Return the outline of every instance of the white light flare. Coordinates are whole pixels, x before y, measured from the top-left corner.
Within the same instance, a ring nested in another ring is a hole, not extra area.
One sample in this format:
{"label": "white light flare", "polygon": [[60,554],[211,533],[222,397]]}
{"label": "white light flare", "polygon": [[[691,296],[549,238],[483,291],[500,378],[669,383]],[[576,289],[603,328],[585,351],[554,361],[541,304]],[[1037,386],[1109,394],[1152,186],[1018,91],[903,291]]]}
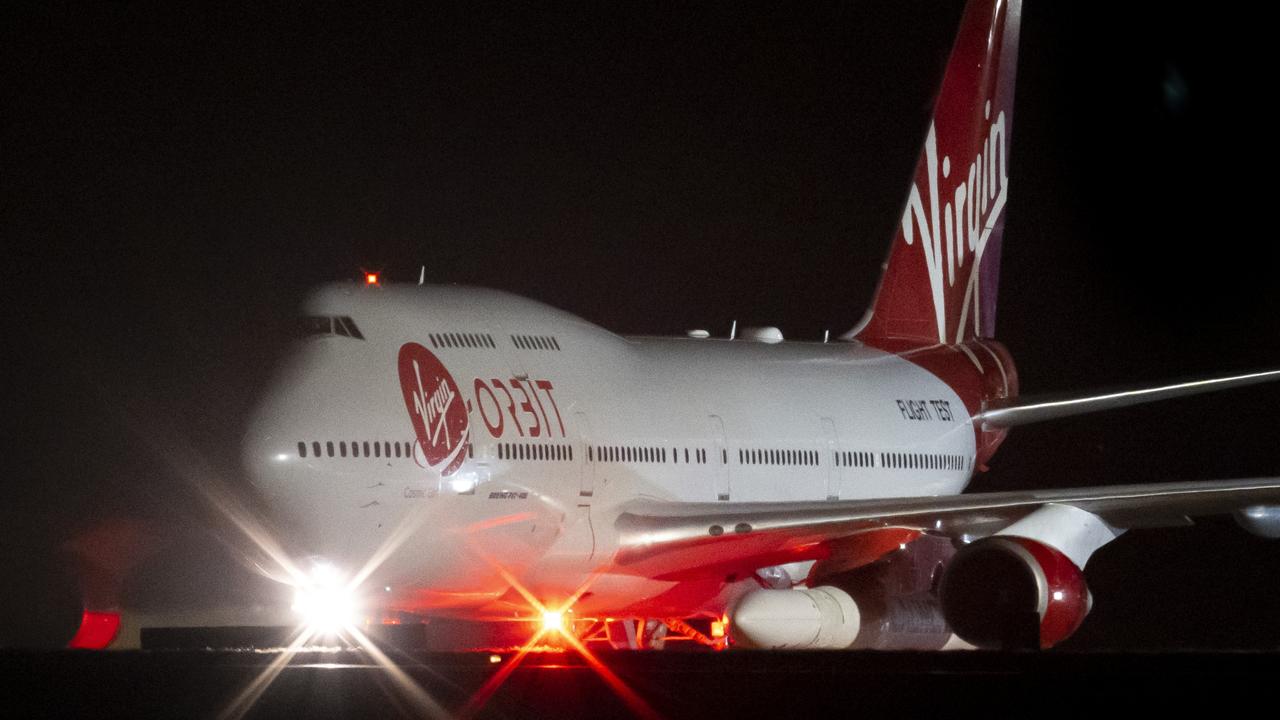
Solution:
{"label": "white light flare", "polygon": [[332,564],[321,562],[315,564],[306,580],[296,586],[292,609],[300,616],[303,626],[316,636],[331,637],[357,623],[359,619],[359,609],[354,586],[344,582],[340,572]]}

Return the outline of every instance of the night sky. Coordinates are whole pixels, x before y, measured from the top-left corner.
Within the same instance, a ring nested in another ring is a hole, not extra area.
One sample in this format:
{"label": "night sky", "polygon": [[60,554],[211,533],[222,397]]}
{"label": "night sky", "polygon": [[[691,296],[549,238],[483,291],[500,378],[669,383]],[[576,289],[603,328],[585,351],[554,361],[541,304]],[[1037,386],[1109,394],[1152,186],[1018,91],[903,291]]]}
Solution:
{"label": "night sky", "polygon": [[[163,459],[167,448],[189,448],[232,486],[242,488],[237,451],[245,417],[290,339],[295,308],[307,287],[377,268],[390,280],[413,280],[424,263],[429,282],[489,285],[540,299],[622,333],[726,332],[730,322],[777,325],[792,339],[845,331],[862,316],[899,214],[960,9],[959,3],[895,2],[805,7],[557,10],[503,5],[447,11],[427,3],[388,10],[345,4],[195,11],[183,4],[46,3],[0,25],[0,235],[3,239],[4,395],[0,565],[14,575],[1,585],[0,645],[60,645],[73,630],[80,604],[66,542],[105,520],[127,518],[153,527],[202,524],[200,500]],[[1174,14],[1172,7],[1088,9],[1033,1],[1024,10],[997,335],[1017,359],[1024,394],[1054,393],[1280,366],[1280,291],[1275,280],[1274,118],[1266,108],[1275,71],[1269,22],[1239,12]],[[1216,520],[1193,529],[1136,532],[1100,551],[1089,568],[1096,608],[1073,647],[1280,647],[1280,547]],[[1244,390],[1016,430],[974,491],[1268,475],[1280,471],[1280,387]],[[218,585],[227,564],[205,559],[195,591]]]}

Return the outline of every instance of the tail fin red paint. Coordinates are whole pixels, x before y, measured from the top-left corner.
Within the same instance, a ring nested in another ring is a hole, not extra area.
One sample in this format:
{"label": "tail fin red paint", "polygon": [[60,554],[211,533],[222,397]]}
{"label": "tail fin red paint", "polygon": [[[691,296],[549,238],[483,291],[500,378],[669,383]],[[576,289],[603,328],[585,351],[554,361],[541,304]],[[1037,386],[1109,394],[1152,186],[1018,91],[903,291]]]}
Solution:
{"label": "tail fin red paint", "polygon": [[860,325],[846,335],[877,346],[909,346],[959,342],[993,336],[1001,243],[1008,186],[1008,164],[1021,8],[1021,0],[969,0],[946,69],[899,228],[896,232],[873,303]]}

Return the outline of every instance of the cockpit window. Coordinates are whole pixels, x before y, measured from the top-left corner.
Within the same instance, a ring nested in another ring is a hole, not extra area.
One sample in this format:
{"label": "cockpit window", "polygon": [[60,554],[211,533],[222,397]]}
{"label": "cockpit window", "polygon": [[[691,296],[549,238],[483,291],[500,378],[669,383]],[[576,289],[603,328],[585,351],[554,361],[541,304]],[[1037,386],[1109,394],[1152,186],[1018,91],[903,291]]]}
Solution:
{"label": "cockpit window", "polygon": [[343,316],[335,318],[335,326],[339,327],[347,332],[343,333],[341,329],[338,334],[347,334],[351,337],[357,339],[364,339],[364,337],[358,329],[352,319],[347,316]]}
{"label": "cockpit window", "polygon": [[306,316],[301,319],[301,329],[303,337],[336,335],[361,340],[365,339],[353,320],[348,316]]}
{"label": "cockpit window", "polygon": [[301,319],[300,328],[304,337],[308,337],[314,335],[327,335],[332,333],[332,319],[324,316],[306,316]]}

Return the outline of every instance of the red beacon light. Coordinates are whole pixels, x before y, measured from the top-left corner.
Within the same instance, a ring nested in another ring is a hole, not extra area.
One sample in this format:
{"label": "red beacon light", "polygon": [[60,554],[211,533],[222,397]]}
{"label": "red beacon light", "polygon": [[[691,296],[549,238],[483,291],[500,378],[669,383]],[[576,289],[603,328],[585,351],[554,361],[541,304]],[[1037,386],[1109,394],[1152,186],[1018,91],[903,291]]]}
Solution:
{"label": "red beacon light", "polygon": [[364,275],[366,286],[376,287],[380,286],[380,275],[376,272],[366,272]]}

